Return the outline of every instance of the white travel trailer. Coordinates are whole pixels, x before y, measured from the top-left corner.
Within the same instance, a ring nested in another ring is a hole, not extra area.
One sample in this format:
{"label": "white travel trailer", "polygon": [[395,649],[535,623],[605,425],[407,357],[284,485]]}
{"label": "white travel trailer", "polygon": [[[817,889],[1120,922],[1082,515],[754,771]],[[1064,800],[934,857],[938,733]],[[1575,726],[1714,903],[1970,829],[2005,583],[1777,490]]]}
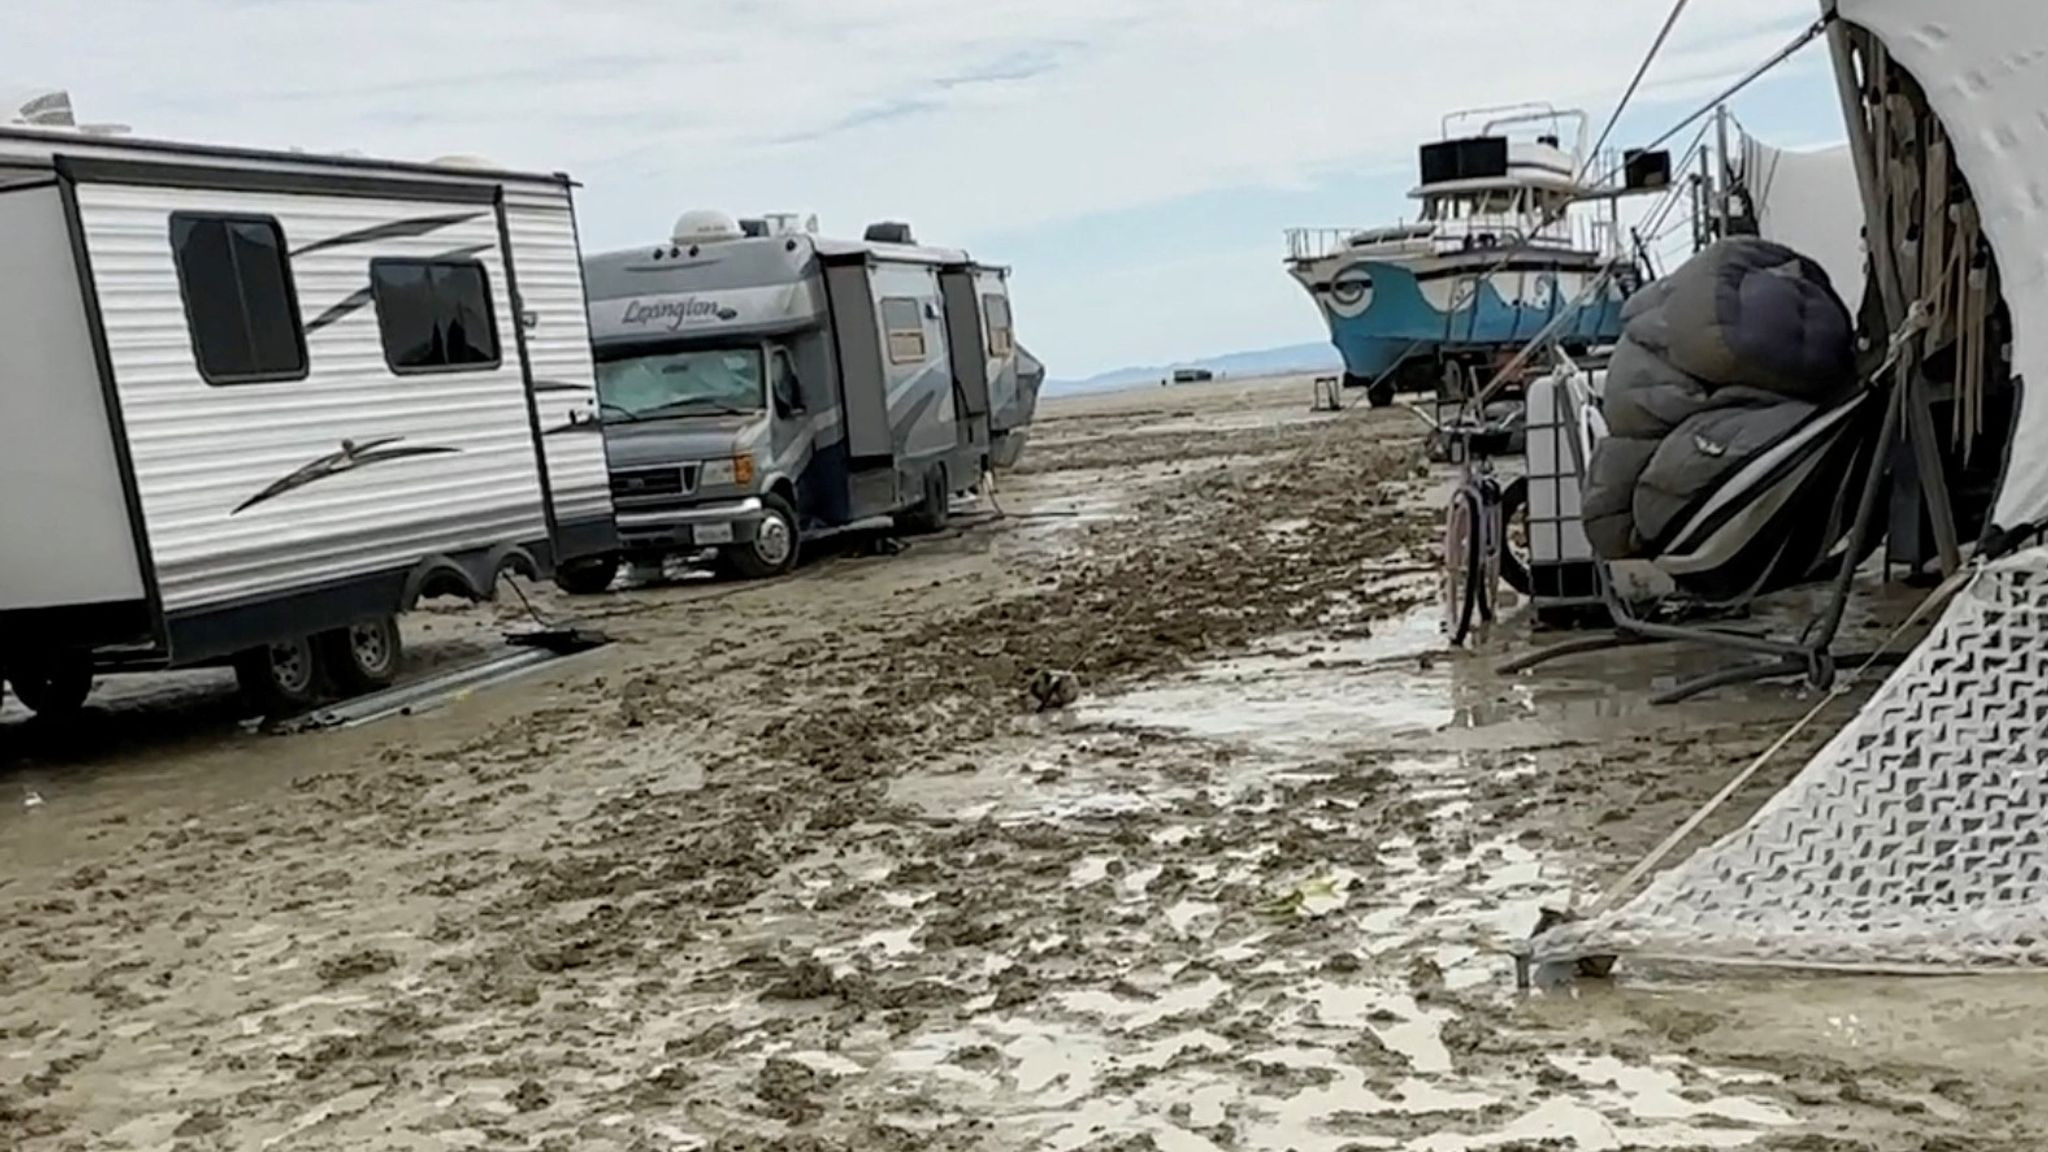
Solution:
{"label": "white travel trailer", "polygon": [[571,187],[567,177],[494,171],[468,160],[413,164],[100,137],[61,128],[0,127],[0,670],[23,703],[40,712],[77,707],[97,673],[232,663],[249,691],[273,711],[388,682],[399,656],[395,616],[425,596],[487,597],[507,569],[544,577],[561,564],[617,549],[596,398]]}

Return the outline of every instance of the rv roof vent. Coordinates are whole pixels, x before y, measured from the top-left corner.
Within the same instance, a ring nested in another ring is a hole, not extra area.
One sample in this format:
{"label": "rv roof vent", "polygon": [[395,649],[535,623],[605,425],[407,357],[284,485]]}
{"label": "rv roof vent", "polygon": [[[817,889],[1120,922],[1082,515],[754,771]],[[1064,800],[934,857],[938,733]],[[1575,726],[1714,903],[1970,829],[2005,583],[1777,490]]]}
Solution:
{"label": "rv roof vent", "polygon": [[498,167],[485,157],[468,154],[451,154],[438,157],[431,161],[434,166],[475,170],[494,170]]}
{"label": "rv roof vent", "polygon": [[915,243],[910,226],[903,222],[888,221],[869,224],[864,233],[864,239],[869,242],[907,245]]}
{"label": "rv roof vent", "polygon": [[739,239],[746,235],[739,222],[727,213],[705,209],[686,211],[676,220],[671,239],[679,245],[691,245]]}

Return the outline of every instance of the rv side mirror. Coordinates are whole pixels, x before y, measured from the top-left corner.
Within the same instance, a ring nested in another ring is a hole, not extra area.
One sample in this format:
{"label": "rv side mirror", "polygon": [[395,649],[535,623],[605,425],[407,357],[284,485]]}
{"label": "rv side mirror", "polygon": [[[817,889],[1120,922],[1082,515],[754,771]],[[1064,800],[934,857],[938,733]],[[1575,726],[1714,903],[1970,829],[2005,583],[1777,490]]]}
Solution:
{"label": "rv side mirror", "polygon": [[779,354],[774,358],[772,374],[772,396],[779,415],[788,415],[803,412],[805,408],[795,371],[786,356]]}

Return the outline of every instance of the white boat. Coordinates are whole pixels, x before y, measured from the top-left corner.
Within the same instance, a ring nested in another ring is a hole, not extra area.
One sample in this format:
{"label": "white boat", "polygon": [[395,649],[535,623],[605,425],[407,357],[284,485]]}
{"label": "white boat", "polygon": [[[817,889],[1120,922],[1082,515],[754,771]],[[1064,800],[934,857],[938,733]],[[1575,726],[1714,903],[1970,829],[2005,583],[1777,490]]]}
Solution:
{"label": "white boat", "polygon": [[[1520,347],[1562,318],[1561,340],[1569,349],[1609,342],[1619,333],[1621,305],[1641,277],[1620,250],[1618,226],[1587,202],[1608,195],[1587,182],[1586,113],[1535,104],[1454,113],[1443,121],[1442,139],[1420,148],[1420,183],[1408,194],[1421,205],[1418,220],[1371,228],[1298,228],[1287,232],[1289,272],[1314,296],[1344,361],[1346,386],[1371,387],[1373,404],[1390,403],[1396,388],[1427,388],[1443,378],[1446,365],[1480,366]],[[1669,183],[1668,154],[1655,153],[1628,164],[1628,187],[1655,188]],[[1590,291],[1601,271],[1619,262],[1618,273]]]}

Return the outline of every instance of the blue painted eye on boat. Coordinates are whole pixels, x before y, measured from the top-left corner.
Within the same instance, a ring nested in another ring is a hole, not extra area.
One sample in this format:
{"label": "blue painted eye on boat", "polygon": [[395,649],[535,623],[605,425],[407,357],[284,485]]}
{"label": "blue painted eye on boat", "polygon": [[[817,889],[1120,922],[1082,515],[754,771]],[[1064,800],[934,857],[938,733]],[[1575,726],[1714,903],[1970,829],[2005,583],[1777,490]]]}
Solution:
{"label": "blue painted eye on boat", "polygon": [[1351,269],[1340,273],[1332,280],[1329,291],[1332,308],[1341,314],[1351,316],[1362,314],[1370,305],[1373,291],[1373,279],[1370,273],[1362,269]]}

